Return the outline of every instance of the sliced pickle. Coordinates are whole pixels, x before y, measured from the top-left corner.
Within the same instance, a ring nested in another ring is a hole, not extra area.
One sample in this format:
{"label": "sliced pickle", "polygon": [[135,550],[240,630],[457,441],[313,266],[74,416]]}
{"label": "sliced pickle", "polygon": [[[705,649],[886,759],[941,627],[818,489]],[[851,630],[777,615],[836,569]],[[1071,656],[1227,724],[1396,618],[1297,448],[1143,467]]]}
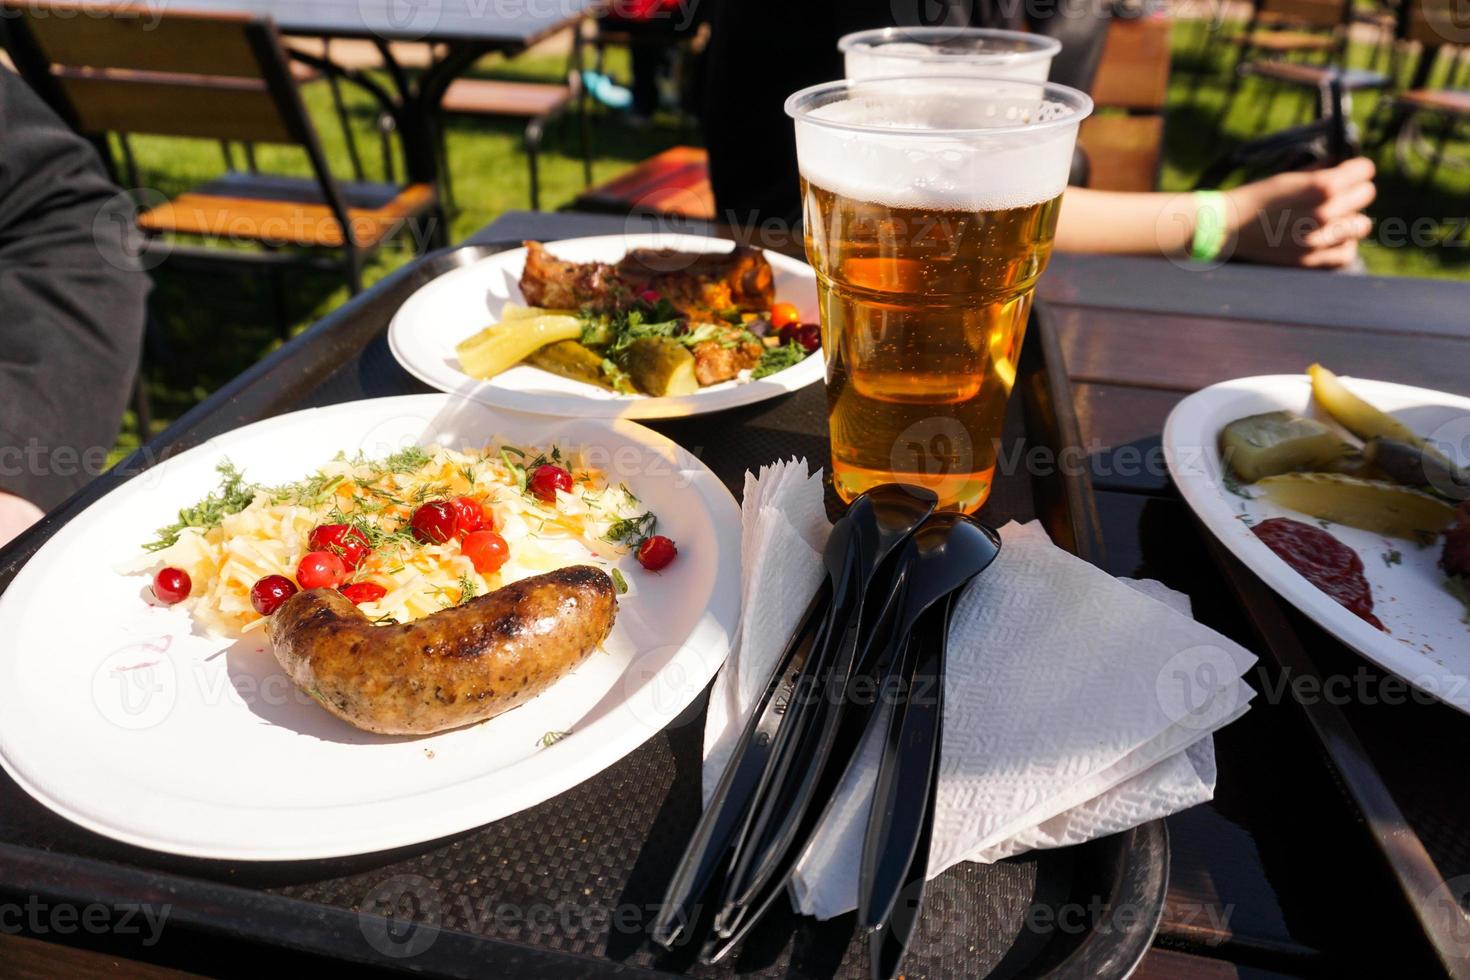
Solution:
{"label": "sliced pickle", "polygon": [[695,359],[688,349],[678,342],[665,338],[643,338],[632,342],[620,356],[620,366],[626,371],[640,391],[655,397],[687,395],[696,392],[699,386],[695,370]]}
{"label": "sliced pickle", "polygon": [[576,316],[576,310],[561,310],[526,306],[507,301],[500,310],[499,322],[503,323],[507,321],[528,319],[543,315],[553,315]]}
{"label": "sliced pickle", "polygon": [[1220,433],[1220,451],[1227,464],[1244,482],[1254,482],[1265,477],[1302,469],[1321,469],[1351,451],[1330,429],[1318,422],[1282,411],[1245,417],[1231,422]]}
{"label": "sliced pickle", "polygon": [[479,379],[488,379],[518,363],[543,346],[565,340],[575,340],[581,336],[581,323],[576,317],[557,314],[540,314],[529,317],[502,321],[479,332],[456,346],[461,368],[466,374]]}
{"label": "sliced pickle", "polygon": [[1368,440],[1363,449],[1363,457],[1394,481],[1410,487],[1427,487],[1440,496],[1457,501],[1470,500],[1470,470],[1454,465],[1438,454],[1427,451],[1421,447],[1390,438],[1378,437]]}
{"label": "sliced pickle", "polygon": [[1257,485],[1271,502],[1316,518],[1392,537],[1432,543],[1451,521],[1455,512],[1452,506],[1439,498],[1392,483],[1364,480],[1333,473],[1291,473],[1264,478]]}
{"label": "sliced pickle", "polygon": [[533,353],[526,359],[526,363],[566,378],[594,385],[616,391],[615,385],[603,369],[604,358],[575,340],[564,340],[543,347]]}

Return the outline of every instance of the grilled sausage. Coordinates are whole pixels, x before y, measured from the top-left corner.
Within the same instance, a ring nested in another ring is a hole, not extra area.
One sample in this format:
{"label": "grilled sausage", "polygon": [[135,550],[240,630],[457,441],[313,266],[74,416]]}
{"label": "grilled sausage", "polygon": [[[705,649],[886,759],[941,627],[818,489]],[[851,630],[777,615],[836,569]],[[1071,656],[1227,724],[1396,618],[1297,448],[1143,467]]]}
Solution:
{"label": "grilled sausage", "polygon": [[317,589],[294,594],[268,620],[267,631],[276,658],[293,682],[340,718],[367,731],[386,734],[427,734],[483,721],[531,699],[576,667],[610,634],[617,608],[613,584],[607,573],[589,566],[574,566],[517,581],[471,601],[408,624],[375,627],[353,603],[334,589]]}

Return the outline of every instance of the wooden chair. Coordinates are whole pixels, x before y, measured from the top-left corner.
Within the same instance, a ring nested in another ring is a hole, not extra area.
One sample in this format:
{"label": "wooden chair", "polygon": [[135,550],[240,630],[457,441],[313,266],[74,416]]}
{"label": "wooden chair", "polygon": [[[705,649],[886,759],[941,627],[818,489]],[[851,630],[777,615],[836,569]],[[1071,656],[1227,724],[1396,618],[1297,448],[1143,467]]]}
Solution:
{"label": "wooden chair", "polygon": [[[590,122],[581,76],[581,41],[580,24],[571,28],[572,44],[565,84],[462,78],[454,80],[445,91],[440,107],[442,116],[467,116],[489,119],[505,119],[525,122],[524,143],[529,171],[531,208],[540,211],[539,156],[546,126],[574,108],[577,116],[585,185],[592,182]],[[453,197],[449,155],[442,121],[439,130],[446,200],[453,208]]]}
{"label": "wooden chair", "polygon": [[[63,4],[2,0],[8,16],[10,52],[21,74],[64,119],[97,144],[107,160],[108,134],[142,134],[300,146],[313,172],[309,179],[233,171],[140,212],[138,223],[168,255],[231,263],[308,264],[342,270],[353,293],[359,291],[364,260],[410,221],[430,214],[442,221],[433,186],[337,182],[332,174],[298,92],[277,31],[268,19],[243,15],[167,12],[141,17],[135,8],[91,8],[63,18],[54,14]],[[205,238],[204,246],[156,241],[164,235]],[[256,250],[231,247],[238,243],[254,244]],[[225,238],[225,248],[207,242]]]}
{"label": "wooden chair", "polygon": [[676,146],[639,163],[610,180],[586,191],[571,203],[571,210],[621,214],[645,214],[675,216],[711,221],[715,219],[715,203],[709,179],[708,157],[705,149],[686,146]]}
{"label": "wooden chair", "polygon": [[1162,153],[1165,106],[1170,68],[1170,20],[1162,14],[1133,19],[1113,18],[1109,28],[1091,93],[1097,110],[1081,124],[1078,141],[1088,161],[1088,188],[1124,191],[1154,191]]}
{"label": "wooden chair", "polygon": [[[1470,75],[1464,65],[1464,47],[1454,42],[1467,37],[1464,27],[1456,21],[1452,0],[1409,0],[1401,16],[1400,41],[1419,47],[1419,62],[1408,88],[1379,103],[1368,128],[1380,134],[1372,141],[1376,147],[1398,136],[1397,153],[1400,170],[1406,170],[1410,146],[1422,141],[1417,121],[1422,114],[1439,120],[1440,128],[1432,147],[1426,150],[1430,161],[1423,178],[1426,184],[1433,181],[1443,163],[1448,144],[1470,113]],[[1446,57],[1449,63],[1441,86],[1430,84],[1438,62]]]}
{"label": "wooden chair", "polygon": [[[1301,82],[1281,72],[1278,66],[1297,56],[1303,64],[1308,57],[1319,57],[1321,69],[1341,64],[1345,55],[1352,14],[1352,0],[1256,0],[1250,21],[1243,32],[1232,40],[1238,54],[1232,70],[1230,84],[1216,127],[1221,129],[1233,108],[1245,79],[1253,75],[1300,87]],[[1366,73],[1350,81],[1361,87],[1386,84],[1384,76]],[[1273,88],[1272,97],[1264,105],[1262,119],[1268,115],[1277,90]]]}

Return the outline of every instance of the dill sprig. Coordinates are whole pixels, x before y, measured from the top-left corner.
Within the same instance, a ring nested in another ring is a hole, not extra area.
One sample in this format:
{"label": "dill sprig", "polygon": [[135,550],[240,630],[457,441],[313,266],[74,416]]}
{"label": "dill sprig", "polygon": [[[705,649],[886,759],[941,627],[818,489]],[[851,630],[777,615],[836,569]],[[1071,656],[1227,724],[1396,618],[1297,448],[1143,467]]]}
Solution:
{"label": "dill sprig", "polygon": [[144,545],[147,551],[157,551],[171,546],[177,542],[182,531],[189,528],[205,531],[220,525],[225,517],[239,512],[251,503],[260,487],[245,481],[243,472],[227,459],[223,459],[215,467],[221,478],[219,487],[199,502],[191,506],[180,509],[177,521],[158,530],[156,539]]}
{"label": "dill sprig", "polygon": [[657,518],[652,512],[646,512],[636,517],[621,519],[612,524],[603,539],[613,544],[631,546],[635,545],[651,534],[656,526]]}

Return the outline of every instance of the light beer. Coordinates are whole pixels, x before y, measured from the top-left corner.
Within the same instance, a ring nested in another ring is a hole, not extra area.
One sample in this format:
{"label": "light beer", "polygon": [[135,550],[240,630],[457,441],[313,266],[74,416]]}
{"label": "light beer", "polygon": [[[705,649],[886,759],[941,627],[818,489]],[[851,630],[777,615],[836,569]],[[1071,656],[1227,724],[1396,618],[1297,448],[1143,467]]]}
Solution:
{"label": "light beer", "polygon": [[848,500],[874,485],[895,480],[929,486],[945,506],[971,511],[985,501],[992,483],[997,447],[1035,284],[1050,255],[1061,196],[1004,210],[972,212],[893,206],[850,199],[804,180],[807,250],[816,269],[826,358],[833,479],[840,496]]}
{"label": "light beer", "polygon": [[1077,127],[1092,105],[1081,92],[1041,83],[947,76],[837,82],[805,90],[788,100],[787,110],[796,119],[807,256],[816,270],[825,357],[834,485],[845,501],[879,483],[904,482],[932,488],[945,508],[971,512],[985,503],[994,479],[999,440],[1036,281],[1048,263]]}

